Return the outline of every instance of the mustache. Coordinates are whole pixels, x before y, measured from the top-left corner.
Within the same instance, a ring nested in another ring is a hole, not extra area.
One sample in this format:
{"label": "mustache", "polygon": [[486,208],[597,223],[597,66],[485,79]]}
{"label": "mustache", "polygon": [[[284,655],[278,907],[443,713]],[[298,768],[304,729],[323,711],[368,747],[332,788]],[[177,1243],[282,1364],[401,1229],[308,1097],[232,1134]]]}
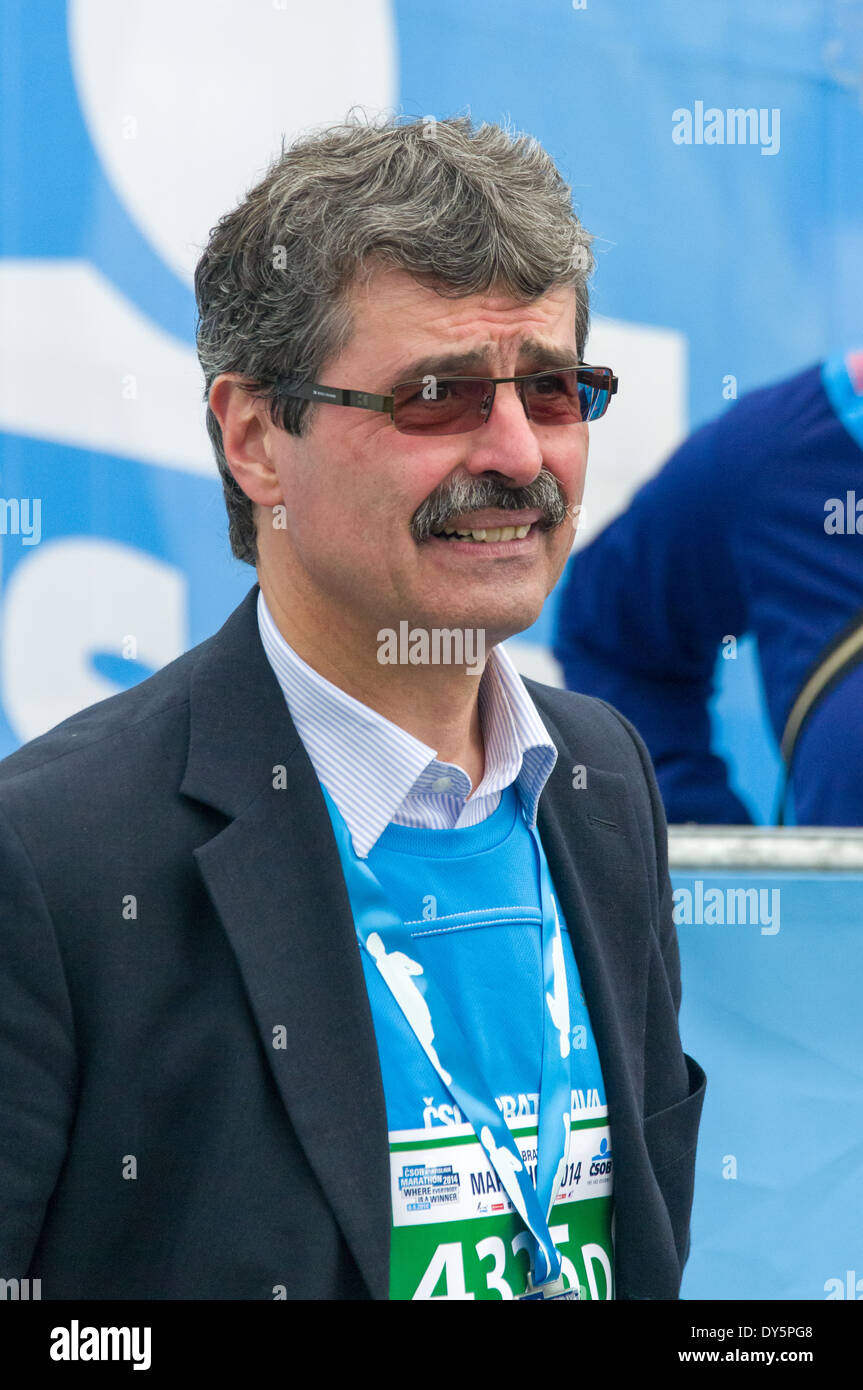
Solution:
{"label": "mustache", "polygon": [[415,513],[411,525],[414,540],[421,543],[462,514],[488,509],[520,511],[530,509],[540,510],[543,514],[536,526],[545,532],[561,525],[571,514],[558,479],[544,466],[537,477],[528,486],[512,488],[487,477],[457,477],[443,484],[422,503]]}

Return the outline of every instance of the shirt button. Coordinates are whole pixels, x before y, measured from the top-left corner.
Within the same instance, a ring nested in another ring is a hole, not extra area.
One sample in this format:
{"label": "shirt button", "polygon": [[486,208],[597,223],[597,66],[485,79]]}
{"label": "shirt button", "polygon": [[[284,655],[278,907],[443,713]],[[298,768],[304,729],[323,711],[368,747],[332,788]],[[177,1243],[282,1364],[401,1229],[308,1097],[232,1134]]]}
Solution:
{"label": "shirt button", "polygon": [[440,776],[431,785],[431,790],[435,792],[444,792],[451,788],[453,780],[451,776]]}

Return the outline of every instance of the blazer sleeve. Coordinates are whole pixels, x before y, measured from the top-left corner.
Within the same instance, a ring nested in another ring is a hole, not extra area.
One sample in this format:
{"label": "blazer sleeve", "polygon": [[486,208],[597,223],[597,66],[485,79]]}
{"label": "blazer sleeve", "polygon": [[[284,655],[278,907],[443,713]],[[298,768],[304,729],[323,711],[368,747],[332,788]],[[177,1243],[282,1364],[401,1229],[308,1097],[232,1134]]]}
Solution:
{"label": "blazer sleeve", "polygon": [[0,1278],[26,1278],[43,1223],[45,1211],[63,1164],[74,1114],[77,1065],[72,1008],[54,927],[34,868],[20,836],[0,810]]}

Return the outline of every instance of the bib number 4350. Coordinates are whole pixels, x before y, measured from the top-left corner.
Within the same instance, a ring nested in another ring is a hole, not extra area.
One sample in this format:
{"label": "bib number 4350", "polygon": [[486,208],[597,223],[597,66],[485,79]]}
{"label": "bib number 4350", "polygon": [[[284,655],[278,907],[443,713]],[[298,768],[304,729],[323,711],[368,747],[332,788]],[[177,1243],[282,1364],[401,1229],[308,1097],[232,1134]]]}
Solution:
{"label": "bib number 4350", "polygon": [[[466,1288],[463,1242],[449,1242],[438,1245],[412,1297],[416,1300],[448,1299],[453,1300],[474,1300],[477,1295]],[[520,1293],[525,1289],[527,1268],[512,1270],[508,1280],[506,1276],[507,1251],[504,1240],[498,1236],[487,1236],[474,1246],[475,1259],[483,1266],[490,1260],[490,1268],[482,1268],[487,1290],[505,1300],[513,1300],[517,1295],[513,1288],[513,1273],[517,1276]],[[602,1270],[605,1298],[611,1297],[611,1269],[607,1254],[599,1244],[589,1243],[582,1250],[591,1298],[601,1298],[593,1265],[595,1260]],[[567,1288],[579,1288],[581,1298],[587,1297],[588,1289],[579,1283],[574,1263],[565,1254],[562,1258],[562,1271]],[[525,1231],[512,1238],[511,1247],[513,1257],[524,1251],[528,1261],[531,1238]],[[556,1247],[569,1241],[569,1225],[550,1226],[550,1233]]]}

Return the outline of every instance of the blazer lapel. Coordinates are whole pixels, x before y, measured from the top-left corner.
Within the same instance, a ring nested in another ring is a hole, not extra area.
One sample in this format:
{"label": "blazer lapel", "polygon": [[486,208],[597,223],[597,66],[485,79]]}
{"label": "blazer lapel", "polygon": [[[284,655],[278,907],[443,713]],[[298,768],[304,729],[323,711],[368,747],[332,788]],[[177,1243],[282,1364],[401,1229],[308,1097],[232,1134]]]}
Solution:
{"label": "blazer lapel", "polygon": [[194,852],[200,871],[237,957],[268,1061],[294,1129],[373,1297],[388,1298],[391,1213],[386,1111],[373,1024],[347,891],[329,818],[315,771],[299,738],[261,644],[256,626],[257,585],[201,654],[191,682],[189,759],[180,791],[221,811],[230,823]]}
{"label": "blazer lapel", "polygon": [[584,787],[573,789],[570,770],[578,757],[544,708],[541,691],[531,682],[529,688],[560,754],[540,798],[537,824],[551,875],[568,925],[605,1081],[613,1145],[624,1142],[632,1124],[640,1128],[644,1077],[644,1040],[647,988],[647,949],[650,912],[644,854],[623,775],[587,766]]}

